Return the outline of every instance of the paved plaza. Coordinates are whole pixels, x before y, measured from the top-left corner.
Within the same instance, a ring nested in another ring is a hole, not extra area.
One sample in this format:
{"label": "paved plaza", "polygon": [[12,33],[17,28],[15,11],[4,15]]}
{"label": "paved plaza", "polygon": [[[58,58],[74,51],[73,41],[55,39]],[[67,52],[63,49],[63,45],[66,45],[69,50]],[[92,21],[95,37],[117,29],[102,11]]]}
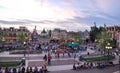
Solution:
{"label": "paved plaza", "polygon": [[[51,65],[48,65],[47,68],[49,72],[50,70],[50,73],[97,73],[95,72],[100,73],[118,73],[115,71],[118,71],[118,66],[110,67],[103,69],[95,69],[97,68],[93,69],[80,70],[78,71],[72,70],[73,66],[74,63],[77,62],[78,62],[78,58],[74,59],[73,56],[69,57],[67,56],[69,55],[65,54],[64,58],[62,54],[61,54],[59,59],[55,57],[55,55],[53,54],[51,55],[52,57]],[[43,64],[43,56],[46,54],[48,54],[44,52],[41,54],[26,54],[26,63],[25,67],[26,67],[30,66],[34,68],[36,65],[38,68],[42,68],[41,67]],[[11,61],[20,60],[25,56],[22,54],[16,54],[18,55],[14,54],[10,55],[9,52],[2,52],[4,53],[0,53],[0,61]],[[97,53],[98,55],[98,52],[89,49],[88,51],[92,54],[96,54]],[[116,56],[116,58],[113,62],[115,63],[113,64],[118,64],[118,58],[120,57]],[[87,54],[87,51],[81,53],[80,52],[76,54],[78,55],[78,56],[82,54],[83,55]],[[84,63],[82,62],[81,62],[79,63]]]}

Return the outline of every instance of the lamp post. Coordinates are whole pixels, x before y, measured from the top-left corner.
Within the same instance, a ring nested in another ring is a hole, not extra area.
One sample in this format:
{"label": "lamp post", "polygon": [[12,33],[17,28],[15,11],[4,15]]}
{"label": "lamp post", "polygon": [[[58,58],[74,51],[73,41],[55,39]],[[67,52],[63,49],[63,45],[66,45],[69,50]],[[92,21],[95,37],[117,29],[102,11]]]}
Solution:
{"label": "lamp post", "polygon": [[25,48],[25,46],[26,42],[24,42],[24,58],[26,56],[25,51],[26,46]]}
{"label": "lamp post", "polygon": [[112,47],[111,47],[109,42],[106,47],[106,48],[108,51],[108,63],[109,61],[109,53],[110,49],[112,49]]}

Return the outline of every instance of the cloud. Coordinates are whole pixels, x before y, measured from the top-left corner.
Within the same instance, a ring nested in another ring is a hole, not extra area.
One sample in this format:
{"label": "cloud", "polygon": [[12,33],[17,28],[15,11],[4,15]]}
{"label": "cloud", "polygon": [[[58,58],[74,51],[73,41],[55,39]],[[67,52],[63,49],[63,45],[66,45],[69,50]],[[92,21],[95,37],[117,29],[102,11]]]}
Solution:
{"label": "cloud", "polygon": [[30,22],[18,21],[12,21],[0,20],[0,23],[3,24],[15,24],[13,25],[20,24],[28,24]]}
{"label": "cloud", "polygon": [[93,0],[94,2],[93,3],[101,10],[105,12],[109,10],[113,4],[113,2],[116,0],[103,0],[105,1],[99,0]]}
{"label": "cloud", "polygon": [[37,20],[48,20],[55,21],[59,20],[60,21],[64,21],[68,19],[72,19],[73,17],[77,15],[73,10],[66,10],[59,7],[53,5],[48,2],[50,1],[44,1],[42,5],[40,4],[41,3],[35,0],[1,0],[0,3],[0,5],[5,7],[8,8],[9,8],[9,10],[5,10],[0,12],[1,18],[2,20],[2,18],[6,19],[4,18],[8,19],[6,18],[22,19]]}
{"label": "cloud", "polygon": [[91,25],[95,22],[100,25],[105,24],[103,23],[110,24],[118,24],[120,19],[119,14],[120,16],[119,6],[120,8],[119,1],[120,0],[103,0],[105,1],[99,0],[62,0],[0,0],[0,23],[4,26],[5,23],[5,27],[7,25],[15,26],[12,24],[16,24],[15,27],[22,25],[29,27],[32,31],[34,25],[36,25],[39,31],[43,29],[43,28],[50,29],[57,28],[66,29],[70,31],[70,30],[74,31],[87,29],[89,30]]}

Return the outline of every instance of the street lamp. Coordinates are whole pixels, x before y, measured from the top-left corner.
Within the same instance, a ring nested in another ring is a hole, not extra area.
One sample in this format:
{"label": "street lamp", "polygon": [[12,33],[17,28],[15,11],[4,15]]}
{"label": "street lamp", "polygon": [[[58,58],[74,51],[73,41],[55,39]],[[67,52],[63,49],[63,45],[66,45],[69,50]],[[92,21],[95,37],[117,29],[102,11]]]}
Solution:
{"label": "street lamp", "polygon": [[109,45],[111,44],[109,42],[106,47],[106,48],[108,51],[108,62],[109,60],[109,50],[113,48]]}
{"label": "street lamp", "polygon": [[24,58],[25,56],[25,49],[26,47],[25,46],[26,42],[24,42]]}

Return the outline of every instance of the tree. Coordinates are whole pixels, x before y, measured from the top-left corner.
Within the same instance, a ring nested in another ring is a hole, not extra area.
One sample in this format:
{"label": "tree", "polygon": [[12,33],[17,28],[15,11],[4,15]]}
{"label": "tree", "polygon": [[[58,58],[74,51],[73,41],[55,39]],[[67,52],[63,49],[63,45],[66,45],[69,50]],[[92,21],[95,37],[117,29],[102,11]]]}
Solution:
{"label": "tree", "polygon": [[97,26],[96,28],[96,23],[92,28],[91,26],[90,34],[90,38],[91,42],[95,42],[95,39],[97,35],[99,32],[99,30]]}
{"label": "tree", "polygon": [[73,42],[81,44],[82,43],[82,39],[79,33],[80,32],[77,32],[74,37],[75,39],[75,41]]}
{"label": "tree", "polygon": [[0,42],[2,42],[2,38],[3,38],[2,32],[0,32]]}
{"label": "tree", "polygon": [[25,34],[22,32],[18,34],[18,41],[22,43],[25,41]]}
{"label": "tree", "polygon": [[116,45],[114,38],[113,40],[107,31],[105,27],[100,27],[99,29],[99,33],[97,35],[96,40],[98,41],[96,41],[99,45],[99,47],[104,49],[105,52],[105,48],[108,43],[112,44],[110,46],[114,48],[115,48],[115,43]]}
{"label": "tree", "polygon": [[60,38],[60,43],[63,42],[65,42],[65,39],[63,35],[61,35]]}

